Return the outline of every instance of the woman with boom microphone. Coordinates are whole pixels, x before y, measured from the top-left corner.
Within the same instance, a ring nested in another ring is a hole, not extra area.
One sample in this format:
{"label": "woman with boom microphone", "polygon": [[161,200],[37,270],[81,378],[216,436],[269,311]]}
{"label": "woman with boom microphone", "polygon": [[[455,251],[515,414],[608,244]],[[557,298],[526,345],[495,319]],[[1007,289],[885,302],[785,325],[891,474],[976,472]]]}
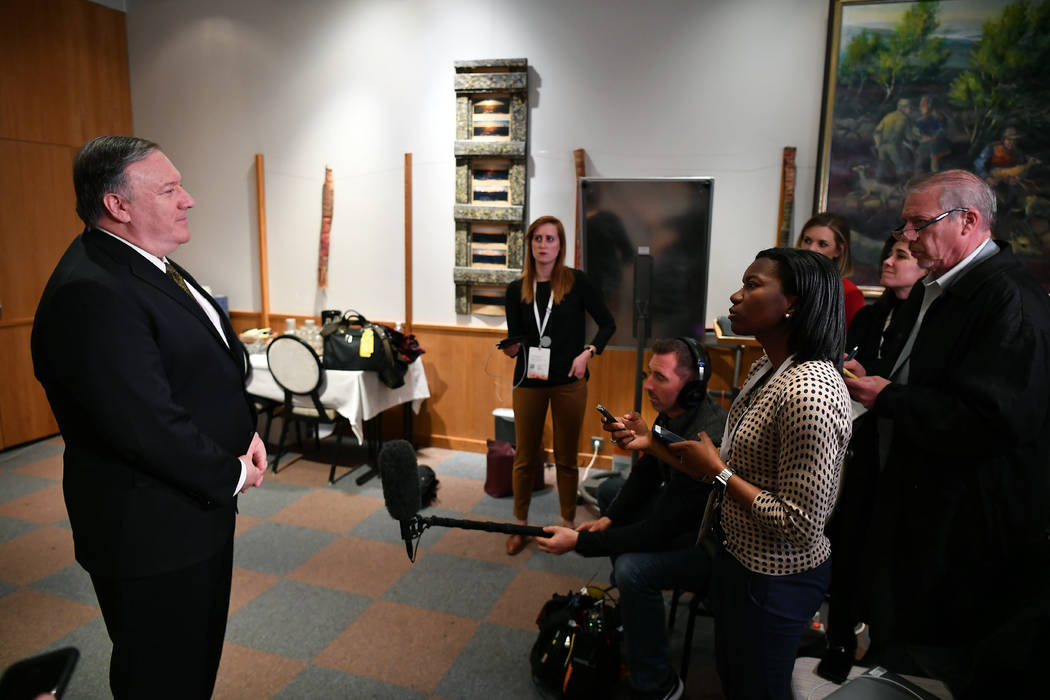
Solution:
{"label": "woman with boom microphone", "polygon": [[[542,449],[542,436],[548,405],[552,416],[554,453],[562,524],[573,528],[577,499],[578,473],[577,463],[578,443],[586,406],[588,361],[602,351],[615,330],[615,321],[596,287],[583,272],[564,265],[565,235],[563,224],[554,216],[542,216],[531,223],[526,234],[526,259],[522,277],[508,285],[505,300],[508,337],[522,340],[502,348],[506,355],[517,358],[513,396],[516,448],[513,472],[514,516],[522,525],[527,523],[534,474]],[[522,535],[511,535],[506,542],[507,554],[514,555],[522,551],[526,543]],[[585,313],[591,316],[599,328],[589,344],[585,344]]]}
{"label": "woman with boom microphone", "polygon": [[841,277],[830,259],[805,249],[764,249],[744,273],[742,288],[732,295],[729,316],[734,333],[755,336],[764,350],[730,409],[720,450],[704,432],[695,439],[668,445],[653,437],[639,414],[630,413],[605,427],[622,448],[644,450],[698,478],[714,480],[722,492],[720,519],[714,532],[725,544],[714,565],[712,588],[717,669],[727,698],[791,698],[790,681],[799,640],[808,621],[819,607],[830,580],[831,550],[823,528],[836,499],[842,464],[851,432],[851,402],[841,375],[845,328]]}

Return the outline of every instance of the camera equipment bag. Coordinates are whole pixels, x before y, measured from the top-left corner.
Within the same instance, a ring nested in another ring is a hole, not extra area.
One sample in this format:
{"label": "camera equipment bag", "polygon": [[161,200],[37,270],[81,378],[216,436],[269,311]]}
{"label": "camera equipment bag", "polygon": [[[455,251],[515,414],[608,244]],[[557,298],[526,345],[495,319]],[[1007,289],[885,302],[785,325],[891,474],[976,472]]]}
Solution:
{"label": "camera equipment bag", "polygon": [[611,697],[613,688],[619,679],[619,647],[622,630],[618,608],[604,589],[588,587],[579,592],[571,592],[567,595],[555,594],[542,608],[537,618],[539,635],[530,652],[530,661],[534,683],[550,696],[569,700]]}

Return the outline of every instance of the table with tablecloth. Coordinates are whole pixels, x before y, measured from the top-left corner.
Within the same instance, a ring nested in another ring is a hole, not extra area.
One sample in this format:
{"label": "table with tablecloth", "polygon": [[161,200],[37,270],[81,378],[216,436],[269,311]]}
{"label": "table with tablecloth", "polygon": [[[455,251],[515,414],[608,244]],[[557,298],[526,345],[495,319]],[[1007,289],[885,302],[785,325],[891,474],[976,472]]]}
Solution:
{"label": "table with tablecloth", "polygon": [[[364,424],[388,409],[408,403],[417,415],[424,400],[430,397],[429,388],[422,362],[417,360],[409,364],[404,378],[405,382],[400,388],[392,389],[382,383],[377,372],[369,371],[325,370],[325,387],[319,398],[326,408],[333,408],[341,415],[348,419],[357,440],[363,443],[365,439]],[[269,370],[265,353],[249,355],[253,371],[247,387],[248,393],[277,401],[284,401],[284,392],[274,379]],[[295,405],[313,406],[308,396],[296,396]]]}

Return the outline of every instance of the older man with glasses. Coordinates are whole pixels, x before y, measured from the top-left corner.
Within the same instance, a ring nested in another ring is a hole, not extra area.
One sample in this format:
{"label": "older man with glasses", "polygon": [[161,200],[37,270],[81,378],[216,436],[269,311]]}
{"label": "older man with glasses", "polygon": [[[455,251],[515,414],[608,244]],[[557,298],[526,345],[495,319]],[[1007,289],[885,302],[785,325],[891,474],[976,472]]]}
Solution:
{"label": "older man with glasses", "polygon": [[882,552],[875,551],[871,616],[873,641],[884,641],[880,656],[871,660],[898,670],[944,679],[957,697],[1021,696],[1050,656],[1050,642],[1041,625],[1050,617],[1047,601],[1048,519],[1050,512],[1050,298],[1005,245],[990,238],[996,211],[995,195],[985,182],[968,171],[952,170],[930,175],[907,188],[902,224],[893,234],[908,245],[927,275],[917,283],[900,313],[906,340],[886,352],[885,376],[869,375],[856,360],[845,365],[860,378],[845,380],[852,395],[878,420],[883,484],[875,525]]}

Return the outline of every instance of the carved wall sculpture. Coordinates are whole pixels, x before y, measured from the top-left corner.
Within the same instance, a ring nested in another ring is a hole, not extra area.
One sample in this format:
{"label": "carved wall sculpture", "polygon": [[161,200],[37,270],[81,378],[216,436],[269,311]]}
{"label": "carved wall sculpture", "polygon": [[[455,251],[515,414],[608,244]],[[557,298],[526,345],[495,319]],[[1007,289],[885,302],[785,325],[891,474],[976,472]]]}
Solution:
{"label": "carved wall sculpture", "polygon": [[527,59],[455,61],[456,119],[456,197],[454,211],[456,230],[456,253],[453,277],[456,288],[456,312],[503,316],[503,296],[506,285],[520,275],[524,258],[523,235],[526,227],[528,94]]}

